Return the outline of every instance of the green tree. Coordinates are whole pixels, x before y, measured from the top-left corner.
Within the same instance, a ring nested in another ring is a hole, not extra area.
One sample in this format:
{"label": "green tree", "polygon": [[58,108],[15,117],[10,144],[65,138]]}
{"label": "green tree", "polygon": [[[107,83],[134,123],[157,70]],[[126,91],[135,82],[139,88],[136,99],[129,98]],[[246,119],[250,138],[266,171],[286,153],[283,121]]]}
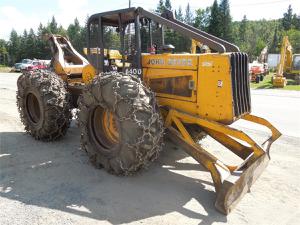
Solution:
{"label": "green tree", "polygon": [[172,10],[171,1],[170,0],[166,0],[165,3],[165,8],[169,10]]}
{"label": "green tree", "polygon": [[263,48],[267,45],[264,40],[260,37],[258,37],[257,41],[256,39],[255,50],[254,55],[257,56],[259,56]]}
{"label": "green tree", "polygon": [[195,27],[201,30],[207,31],[209,25],[209,21],[210,17],[211,9],[210,7],[206,7],[205,9],[198,9],[194,12],[196,13],[194,21],[194,27]]}
{"label": "green tree", "polygon": [[274,53],[274,52],[278,52],[279,51],[278,48],[279,41],[278,34],[278,29],[276,26],[274,33],[272,42],[270,46],[269,52]]}
{"label": "green tree", "polygon": [[20,37],[14,29],[13,29],[10,34],[10,37],[8,45],[8,54],[9,52],[11,62],[10,63],[11,65],[19,61],[20,59],[20,53],[21,39]]}
{"label": "green tree", "polygon": [[221,29],[222,23],[221,19],[221,15],[218,4],[217,0],[214,0],[213,4],[211,8],[211,12],[209,24],[208,28],[208,32],[213,35],[220,37],[222,33]]}
{"label": "green tree", "polygon": [[7,65],[8,63],[8,57],[7,44],[5,40],[1,39],[0,40],[0,66],[1,64],[3,65]]}
{"label": "green tree", "polygon": [[179,6],[178,11],[178,12],[175,18],[180,21],[184,21],[182,10],[181,6]]}
{"label": "green tree", "polygon": [[249,51],[251,48],[249,42],[249,37],[250,31],[251,31],[249,22],[247,19],[246,15],[245,14],[241,22],[239,22],[237,28],[233,23],[232,28],[233,29],[235,34],[237,34],[234,38],[233,36],[234,42],[235,44],[239,46],[240,50],[244,52],[249,52]]}
{"label": "green tree", "polygon": [[51,21],[48,26],[48,30],[51,32],[49,33],[56,34],[58,33],[58,25],[54,16],[53,16]]}
{"label": "green tree", "polygon": [[36,52],[37,45],[36,40],[36,36],[32,28],[29,31],[27,38],[25,40],[25,51],[24,56],[26,53],[26,58],[32,58],[30,59],[37,58],[38,58],[37,51]]}
{"label": "green tree", "polygon": [[23,33],[20,39],[21,44],[19,50],[20,57],[18,61],[21,59],[25,58],[29,58],[27,56],[27,42],[26,44],[28,37],[28,33],[26,29],[23,32]]}
{"label": "green tree", "polygon": [[81,28],[79,22],[77,18],[75,18],[74,23],[69,25],[68,29],[67,30],[68,35],[71,40],[76,38],[76,36],[78,36],[81,30]]}
{"label": "green tree", "polygon": [[69,25],[68,29],[67,30],[67,34],[70,39],[71,42],[76,50],[80,52],[83,52],[84,42],[84,40],[82,36],[82,32],[83,28],[81,27],[77,18],[75,18],[74,23]]}
{"label": "green tree", "polygon": [[192,25],[193,23],[193,14],[190,8],[190,4],[188,3],[186,7],[185,13],[185,17],[184,20],[186,24]]}
{"label": "green tree", "polygon": [[67,36],[67,32],[63,27],[62,25],[59,25],[57,32],[57,34],[64,36]]}
{"label": "green tree", "polygon": [[292,24],[294,29],[296,29],[300,30],[300,15],[296,16],[298,15],[296,14],[293,15]]}
{"label": "green tree", "polygon": [[227,0],[222,0],[219,6],[220,17],[222,24],[219,26],[221,33],[220,37],[228,41],[232,41],[232,19],[230,14],[230,10],[229,1]]}
{"label": "green tree", "polygon": [[284,13],[282,21],[282,25],[284,29],[284,30],[288,30],[292,28],[293,13],[291,5],[290,4],[286,13]]}
{"label": "green tree", "polygon": [[300,30],[295,29],[291,29],[289,30],[284,32],[283,35],[284,37],[285,35],[289,37],[289,40],[293,48],[293,52],[295,53],[299,53],[300,51]]}
{"label": "green tree", "polygon": [[48,34],[46,27],[45,28],[41,22],[37,30],[36,43],[36,57],[40,59],[50,59],[51,57],[50,48],[49,48],[47,43],[46,42],[45,35]]}
{"label": "green tree", "polygon": [[155,11],[156,13],[161,14],[165,9],[165,5],[163,0],[159,0],[159,2],[156,10]]}
{"label": "green tree", "polygon": [[248,21],[246,15],[244,15],[239,27],[239,38],[240,42],[246,42],[247,33],[248,29]]}

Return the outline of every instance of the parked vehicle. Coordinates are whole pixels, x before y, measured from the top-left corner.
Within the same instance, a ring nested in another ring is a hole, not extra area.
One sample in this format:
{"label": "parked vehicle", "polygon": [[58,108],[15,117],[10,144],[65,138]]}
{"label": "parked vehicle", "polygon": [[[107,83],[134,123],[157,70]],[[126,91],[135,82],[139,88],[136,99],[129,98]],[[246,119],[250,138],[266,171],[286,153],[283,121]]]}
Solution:
{"label": "parked vehicle", "polygon": [[265,75],[267,75],[269,71],[268,68],[268,64],[266,63],[260,63],[256,61],[253,61],[255,62],[249,64],[249,69],[250,81],[253,82],[260,83],[258,82],[263,81]]}
{"label": "parked vehicle", "polygon": [[15,72],[22,72],[20,71],[24,69],[33,62],[31,61],[33,60],[28,59],[24,59],[19,63],[17,63],[13,66],[12,71]]}
{"label": "parked vehicle", "polygon": [[32,63],[27,66],[25,70],[31,71],[39,69],[46,69],[47,67],[47,65],[41,61],[37,60],[33,61],[32,62]]}
{"label": "parked vehicle", "polygon": [[277,68],[276,72],[272,78],[272,82],[274,87],[280,87],[282,88],[287,85],[287,79],[292,79],[297,83],[295,84],[300,84],[300,54],[293,54],[293,48],[290,42],[289,41],[288,36],[284,36],[281,46],[280,56],[280,60],[277,66]]}

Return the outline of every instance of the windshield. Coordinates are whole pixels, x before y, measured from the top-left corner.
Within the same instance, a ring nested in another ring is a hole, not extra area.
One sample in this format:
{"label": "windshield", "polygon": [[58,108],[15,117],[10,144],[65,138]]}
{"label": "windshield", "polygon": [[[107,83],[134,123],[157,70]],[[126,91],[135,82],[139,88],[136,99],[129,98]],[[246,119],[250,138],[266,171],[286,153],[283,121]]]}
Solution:
{"label": "windshield", "polygon": [[30,64],[32,61],[33,60],[27,59],[23,59],[21,63],[26,64]]}
{"label": "windshield", "polygon": [[300,55],[294,55],[293,62],[293,67],[292,65],[293,70],[300,70]]}

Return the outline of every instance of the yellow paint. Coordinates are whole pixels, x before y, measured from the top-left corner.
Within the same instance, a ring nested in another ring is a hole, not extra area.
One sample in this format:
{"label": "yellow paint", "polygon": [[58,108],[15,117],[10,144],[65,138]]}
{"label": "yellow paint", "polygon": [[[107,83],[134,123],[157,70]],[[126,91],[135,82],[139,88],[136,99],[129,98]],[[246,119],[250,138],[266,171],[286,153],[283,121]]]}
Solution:
{"label": "yellow paint", "polygon": [[198,64],[198,55],[182,54],[157,54],[153,55],[143,55],[142,58],[142,67],[145,68],[153,68],[170,69],[175,70],[173,69],[188,70],[197,70]]}
{"label": "yellow paint", "polygon": [[96,74],[96,72],[95,68],[91,65],[90,64],[86,65],[84,68],[83,66],[82,75],[82,79],[85,84],[87,84],[91,82],[95,76]]}
{"label": "yellow paint", "polygon": [[[191,54],[196,54],[197,52],[197,47],[201,48],[204,47],[204,44],[200,42],[193,39],[192,38],[191,45]],[[205,45],[206,49],[205,47],[205,53],[209,53],[211,52],[209,48],[206,46]]]}
{"label": "yellow paint", "polygon": [[[85,58],[76,51],[68,39],[68,38],[64,37],[60,35],[50,35],[49,39],[55,47],[55,52],[53,56],[53,60],[54,70],[57,74],[65,78],[67,76],[75,74],[82,74],[82,69],[83,71],[84,66],[88,65],[89,63]],[[72,52],[72,54],[69,53]]]}
{"label": "yellow paint", "polygon": [[[121,56],[120,51],[111,49],[107,50],[109,49],[104,49],[104,56],[110,59],[114,59],[121,60],[122,58],[122,54]],[[90,48],[90,54],[95,54],[95,55],[99,54],[100,56],[100,48]],[[83,48],[83,51],[86,56],[87,54],[87,48]],[[125,59],[127,58],[126,56]]]}
{"label": "yellow paint", "polygon": [[228,124],[232,123],[236,118],[233,117],[233,112],[231,84],[230,54],[204,54],[192,55],[188,54],[180,55],[165,54],[149,55],[143,56],[142,60],[144,68],[143,78],[146,84],[151,87],[151,80],[174,77],[191,76],[190,80],[194,83],[194,88],[190,97],[185,97],[178,95],[167,94],[162,91],[156,91],[157,98],[160,105],[166,106],[185,112],[200,116],[204,118],[210,119]]}
{"label": "yellow paint", "polygon": [[[163,116],[165,120],[165,127],[169,129],[169,132],[174,134],[174,139],[181,140],[181,144],[189,146],[187,152],[205,167],[211,174],[215,187],[216,193],[223,189],[223,181],[233,174],[233,177],[237,175],[236,170],[242,165],[228,165],[222,162],[215,156],[196,143],[194,141],[186,126],[188,124],[196,125],[221,144],[244,160],[244,165],[248,167],[259,158],[268,154],[270,145],[281,135],[269,122],[261,118],[250,115],[250,112],[246,112],[238,118],[234,118],[233,99],[231,73],[230,53],[221,54],[217,53],[195,54],[168,54],[142,55],[143,80],[145,84],[154,90]],[[272,135],[266,149],[259,145],[249,136],[243,132],[226,125],[232,123],[238,119],[243,119],[266,127],[271,130]],[[82,78],[67,80],[67,82],[76,82],[88,84],[92,81],[96,74],[95,68],[90,64],[80,67],[72,66],[64,67],[62,63],[55,62],[55,71],[59,74],[63,75],[75,73],[82,74]],[[119,139],[119,134],[117,125],[113,115],[110,111],[104,111],[102,119],[103,129],[103,133],[112,143],[118,143]],[[122,58],[118,50],[105,50],[103,54],[111,59],[113,64],[119,67],[123,67]],[[91,54],[99,54],[99,49],[91,49]],[[243,188],[247,183],[236,184]],[[126,62],[125,67],[132,66]],[[252,179],[250,175],[247,179]],[[247,178],[247,170],[245,175]]]}
{"label": "yellow paint", "polygon": [[287,81],[285,77],[281,76],[279,76],[275,75],[274,77],[273,75],[272,81],[273,79],[272,83],[274,87],[278,87],[282,88],[286,86],[287,85]]}
{"label": "yellow paint", "polygon": [[103,119],[102,125],[103,123],[103,129],[107,138],[114,143],[118,143],[119,141],[119,134],[115,119],[113,113],[107,110],[105,110],[103,114],[102,121]]}
{"label": "yellow paint", "polygon": [[221,121],[227,124],[232,122],[236,119],[233,116],[233,105],[231,85],[231,81],[230,54],[203,54],[199,56],[198,84],[198,89],[203,91],[198,91],[197,102],[199,106],[199,110],[198,114],[204,118],[211,119],[217,121]]}
{"label": "yellow paint", "polygon": [[297,55],[298,54],[293,55],[292,51],[292,47],[289,41],[288,36],[284,36],[282,41],[280,53],[280,60],[277,66],[277,70],[275,75],[273,77],[273,82],[272,82],[274,87],[282,87],[286,86],[286,79],[284,78],[284,74],[300,75],[300,70],[297,70],[293,68],[293,61]]}
{"label": "yellow paint", "polygon": [[[249,163],[252,163],[261,156],[268,153],[268,149],[265,150],[259,145],[248,135],[241,131],[211,120],[205,119],[199,116],[193,116],[183,112],[180,112],[172,108],[169,112],[165,121],[165,127],[173,130],[173,124],[177,127],[179,132],[182,136],[185,142],[189,145],[193,146],[197,146],[198,150],[201,154],[201,156],[198,160],[203,166],[209,170],[213,178],[216,190],[220,190],[222,184],[220,180],[222,181],[222,175],[216,171],[216,166],[221,167],[224,171],[228,171],[232,172],[238,168],[238,165],[227,165],[219,160],[218,158],[207,151],[200,146],[195,143],[186,129],[184,124],[196,124],[205,130],[206,129],[212,131],[216,134],[222,134],[220,135],[214,135],[213,138],[219,142],[227,147],[227,148],[240,156],[244,154],[245,155],[244,159]],[[271,143],[281,136],[281,133],[265,119],[256,116],[250,115],[244,115],[242,119],[264,126],[269,129],[273,133],[269,140],[271,146]],[[235,141],[241,141],[248,144],[248,146]],[[238,148],[233,151],[229,146],[233,148]],[[230,143],[230,145],[226,145],[226,141]],[[236,139],[232,139],[232,137]]]}
{"label": "yellow paint", "polygon": [[[159,97],[171,99],[175,99],[185,101],[189,101],[194,102],[196,101],[197,79],[197,71],[189,70],[183,70],[173,69],[175,70],[166,69],[148,68],[145,74],[144,75],[144,79],[145,83],[149,85],[150,81],[153,80],[164,78],[175,78],[189,76],[194,83],[195,85],[193,90],[191,90],[191,96],[189,97],[185,97],[174,95],[157,92],[156,93],[156,94],[160,101]],[[181,83],[177,84],[179,86],[180,84]]]}

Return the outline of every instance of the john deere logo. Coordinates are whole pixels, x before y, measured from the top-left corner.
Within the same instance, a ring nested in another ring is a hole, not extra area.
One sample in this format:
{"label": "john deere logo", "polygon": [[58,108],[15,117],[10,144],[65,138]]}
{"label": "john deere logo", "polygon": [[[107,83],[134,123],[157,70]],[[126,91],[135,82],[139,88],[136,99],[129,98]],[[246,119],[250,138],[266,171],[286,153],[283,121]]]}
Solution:
{"label": "john deere logo", "polygon": [[173,59],[171,58],[169,59],[168,60],[168,65],[172,65],[185,66],[192,66],[192,60],[190,59],[181,58],[179,59],[173,58]]}
{"label": "john deere logo", "polygon": [[162,59],[149,59],[148,64],[153,65],[163,65],[164,64],[164,60]]}
{"label": "john deere logo", "polygon": [[[167,60],[167,65],[185,66],[192,66],[192,60],[190,59],[184,59],[186,58],[180,59],[175,58],[171,58]],[[146,64],[153,65],[164,65],[165,63],[164,59],[149,59],[148,63]]]}

